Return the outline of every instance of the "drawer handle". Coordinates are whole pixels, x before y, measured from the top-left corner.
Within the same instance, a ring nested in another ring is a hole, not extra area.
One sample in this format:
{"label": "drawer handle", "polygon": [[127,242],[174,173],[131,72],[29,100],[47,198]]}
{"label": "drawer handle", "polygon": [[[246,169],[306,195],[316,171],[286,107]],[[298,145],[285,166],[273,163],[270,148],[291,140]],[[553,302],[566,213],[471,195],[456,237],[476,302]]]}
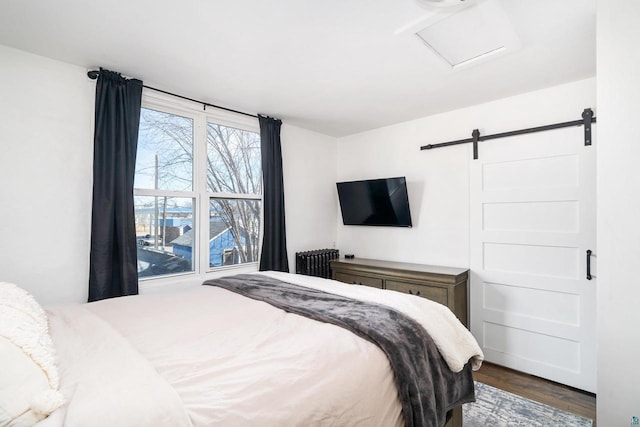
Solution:
{"label": "drawer handle", "polygon": [[[414,295],[411,289],[409,289],[408,292],[409,294]],[[418,291],[414,294],[417,296],[420,296],[420,291]]]}

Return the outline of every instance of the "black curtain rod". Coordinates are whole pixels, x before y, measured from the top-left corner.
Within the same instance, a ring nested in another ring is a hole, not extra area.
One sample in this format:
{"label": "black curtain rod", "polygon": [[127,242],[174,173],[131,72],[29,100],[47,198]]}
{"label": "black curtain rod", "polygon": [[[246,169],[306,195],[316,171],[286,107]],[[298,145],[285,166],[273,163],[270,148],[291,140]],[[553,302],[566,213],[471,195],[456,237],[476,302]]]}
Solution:
{"label": "black curtain rod", "polygon": [[593,112],[589,107],[583,111],[581,120],[577,120],[547,125],[529,128],[482,136],[479,133],[478,129],[474,129],[471,138],[462,139],[443,143],[425,145],[420,147],[421,150],[426,150],[448,146],[470,143],[474,143],[474,159],[477,159],[477,142],[531,133],[575,126],[585,126],[585,145],[591,145],[591,123],[596,123],[596,117],[593,116]]}
{"label": "black curtain rod", "polygon": [[[143,84],[144,88],[148,89],[169,95],[200,104],[206,107],[207,106],[231,112],[240,114],[251,117],[258,118],[258,116],[256,115],[240,111],[228,108],[187,97],[149,86]],[[90,79],[94,80],[98,78],[100,71],[98,70],[90,70],[87,74]]]}

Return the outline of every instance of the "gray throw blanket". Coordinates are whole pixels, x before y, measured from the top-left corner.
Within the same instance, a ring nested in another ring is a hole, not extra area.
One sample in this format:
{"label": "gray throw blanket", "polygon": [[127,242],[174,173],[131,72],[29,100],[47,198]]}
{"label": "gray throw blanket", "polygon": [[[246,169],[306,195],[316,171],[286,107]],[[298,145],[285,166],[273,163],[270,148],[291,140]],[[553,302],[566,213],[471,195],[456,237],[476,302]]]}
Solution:
{"label": "gray throw blanket", "polygon": [[256,300],[263,301],[283,310],[315,320],[340,326],[377,345],[388,356],[394,375],[406,427],[440,427],[445,424],[447,412],[457,406],[475,400],[473,379],[471,367],[468,362],[461,372],[455,373],[449,369],[430,336],[416,321],[393,309],[382,305],[362,301],[288,283],[262,275],[243,274],[205,281],[204,285],[217,286]]}

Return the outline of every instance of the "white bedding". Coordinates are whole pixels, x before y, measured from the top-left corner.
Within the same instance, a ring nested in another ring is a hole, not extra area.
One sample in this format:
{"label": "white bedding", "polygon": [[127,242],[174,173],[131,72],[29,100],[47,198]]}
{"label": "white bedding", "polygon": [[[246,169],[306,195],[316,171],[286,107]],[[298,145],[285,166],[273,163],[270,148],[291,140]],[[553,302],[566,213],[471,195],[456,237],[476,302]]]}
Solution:
{"label": "white bedding", "polygon": [[[51,334],[59,356],[60,389],[69,403],[42,422],[40,426],[179,426],[183,425],[204,426],[403,426],[401,409],[388,360],[378,347],[337,326],[314,321],[216,287],[202,286],[185,292],[117,298],[83,305],[53,307],[48,310]],[[312,287],[325,287],[327,291],[355,293],[366,299],[382,298],[405,307],[416,320],[423,321],[421,310],[428,309],[418,297],[363,287],[347,286],[322,279],[279,273],[267,273],[274,278]],[[469,344],[462,340],[459,353],[442,337],[440,342],[437,346],[454,353],[453,361],[467,357]],[[452,337],[458,341],[465,334],[458,331]],[[479,363],[482,355],[470,355]]]}
{"label": "white bedding", "polygon": [[463,326],[449,308],[443,305],[424,298],[400,292],[387,290],[383,291],[376,288],[365,286],[345,286],[341,282],[325,280],[321,278],[270,271],[258,273],[295,284],[317,289],[347,297],[388,306],[403,313],[418,322],[431,336],[450,369],[455,372],[461,371],[467,362],[471,362],[473,370],[479,369],[484,356],[477,342],[468,329]]}

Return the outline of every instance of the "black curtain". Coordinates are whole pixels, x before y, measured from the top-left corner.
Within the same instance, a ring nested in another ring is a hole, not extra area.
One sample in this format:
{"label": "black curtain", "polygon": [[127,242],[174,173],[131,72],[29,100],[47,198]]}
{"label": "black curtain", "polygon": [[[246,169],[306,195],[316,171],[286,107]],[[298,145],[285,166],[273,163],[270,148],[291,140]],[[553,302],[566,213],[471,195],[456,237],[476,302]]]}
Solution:
{"label": "black curtain", "polygon": [[259,115],[263,181],[263,195],[264,231],[262,248],[259,271],[271,270],[289,272],[286,242],[284,192],[280,132],[282,121]]}
{"label": "black curtain", "polygon": [[140,119],[142,88],[142,80],[126,79],[117,73],[101,69],[97,81],[95,107],[94,156],[93,173],[93,192],[89,292],[89,302],[118,296],[138,294],[137,252],[133,198],[133,188],[139,123]]}

